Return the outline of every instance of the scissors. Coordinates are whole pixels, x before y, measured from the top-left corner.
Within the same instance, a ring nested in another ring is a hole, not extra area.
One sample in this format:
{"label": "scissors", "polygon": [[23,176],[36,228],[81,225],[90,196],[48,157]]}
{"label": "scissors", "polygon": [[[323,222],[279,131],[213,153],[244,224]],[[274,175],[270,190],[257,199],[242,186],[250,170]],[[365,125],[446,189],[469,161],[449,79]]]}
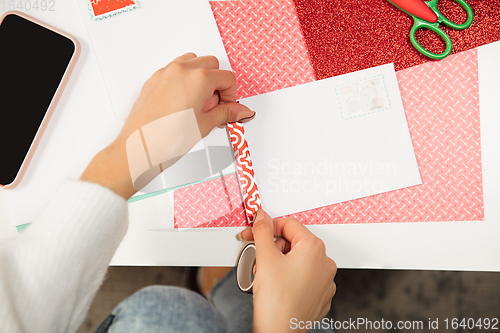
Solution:
{"label": "scissors", "polygon": [[[452,43],[450,37],[438,26],[442,23],[456,30],[462,30],[467,28],[471,25],[474,16],[471,7],[463,0],[454,0],[467,12],[467,19],[465,23],[461,24],[453,23],[440,13],[437,7],[438,0],[432,0],[428,2],[424,2],[423,0],[387,0],[401,10],[412,16],[414,20],[414,24],[410,32],[410,39],[412,44],[419,52],[428,57],[437,60],[445,58],[451,53],[452,47]],[[418,43],[415,36],[416,31],[423,28],[431,30],[436,33],[445,41],[446,47],[445,51],[440,54],[433,53],[427,50]]]}

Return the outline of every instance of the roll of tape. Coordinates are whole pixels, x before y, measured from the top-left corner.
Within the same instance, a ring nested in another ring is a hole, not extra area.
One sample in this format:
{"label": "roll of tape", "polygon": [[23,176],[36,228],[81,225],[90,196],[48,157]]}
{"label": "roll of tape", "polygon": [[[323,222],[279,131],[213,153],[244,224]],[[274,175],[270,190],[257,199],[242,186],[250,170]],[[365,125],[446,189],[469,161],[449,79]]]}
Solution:
{"label": "roll of tape", "polygon": [[240,253],[238,257],[236,274],[237,284],[240,290],[243,292],[251,294],[253,293],[253,286],[254,278],[253,271],[256,261],[256,253],[255,246],[254,242],[250,242],[244,246]]}

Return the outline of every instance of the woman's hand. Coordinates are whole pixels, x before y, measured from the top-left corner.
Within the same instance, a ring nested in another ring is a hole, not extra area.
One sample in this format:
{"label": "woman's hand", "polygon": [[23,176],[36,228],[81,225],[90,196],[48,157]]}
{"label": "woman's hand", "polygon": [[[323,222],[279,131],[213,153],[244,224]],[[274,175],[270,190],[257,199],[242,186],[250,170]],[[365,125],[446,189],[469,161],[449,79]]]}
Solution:
{"label": "woman's hand", "polygon": [[[253,225],[253,231],[249,228],[242,232],[241,237],[248,241],[254,240],[256,248],[256,268],[253,289],[254,316],[253,321],[253,332],[291,332],[291,320],[304,321],[321,320],[330,310],[331,301],[336,291],[334,280],[337,268],[334,261],[327,257],[324,243],[296,220],[288,218],[272,220],[264,211],[260,210]],[[274,241],[274,236],[281,237]],[[302,330],[292,330],[297,333]]]}
{"label": "woman's hand", "polygon": [[[219,70],[219,62],[214,56],[198,57],[192,53],[187,53],[156,72],[144,85],[139,97],[134,105],[128,118],[117,139],[108,147],[96,155],[82,176],[81,180],[94,182],[109,188],[126,199],[133,195],[136,191],[133,186],[127,160],[126,142],[131,134],[146,125],[176,112],[193,109],[197,120],[200,133],[203,137],[209,134],[214,127],[223,125],[229,122],[250,120],[255,116],[255,112],[240,104],[236,103],[236,90],[234,74],[229,71]],[[164,147],[165,151],[170,148]]]}

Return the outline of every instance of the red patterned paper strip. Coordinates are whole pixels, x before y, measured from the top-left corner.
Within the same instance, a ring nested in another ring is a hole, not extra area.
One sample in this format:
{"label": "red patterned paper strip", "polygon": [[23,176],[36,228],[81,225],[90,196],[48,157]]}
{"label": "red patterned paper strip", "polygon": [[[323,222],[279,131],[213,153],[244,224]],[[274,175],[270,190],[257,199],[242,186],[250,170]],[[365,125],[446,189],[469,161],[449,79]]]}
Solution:
{"label": "red patterned paper strip", "polygon": [[261,208],[261,202],[257,187],[255,180],[255,176],[248,146],[248,144],[244,136],[244,127],[242,123],[229,123],[227,127],[235,156],[237,171],[242,193],[247,218],[249,223],[253,223],[256,212]]}

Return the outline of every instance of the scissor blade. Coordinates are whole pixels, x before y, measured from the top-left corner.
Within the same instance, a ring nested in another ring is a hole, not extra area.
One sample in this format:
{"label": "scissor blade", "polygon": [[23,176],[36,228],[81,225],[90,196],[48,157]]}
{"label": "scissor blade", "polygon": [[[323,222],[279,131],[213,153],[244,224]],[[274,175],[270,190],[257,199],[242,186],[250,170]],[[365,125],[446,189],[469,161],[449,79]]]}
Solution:
{"label": "scissor blade", "polygon": [[427,21],[431,23],[437,22],[438,18],[432,9],[427,6],[423,0],[387,0],[402,10],[419,18]]}

